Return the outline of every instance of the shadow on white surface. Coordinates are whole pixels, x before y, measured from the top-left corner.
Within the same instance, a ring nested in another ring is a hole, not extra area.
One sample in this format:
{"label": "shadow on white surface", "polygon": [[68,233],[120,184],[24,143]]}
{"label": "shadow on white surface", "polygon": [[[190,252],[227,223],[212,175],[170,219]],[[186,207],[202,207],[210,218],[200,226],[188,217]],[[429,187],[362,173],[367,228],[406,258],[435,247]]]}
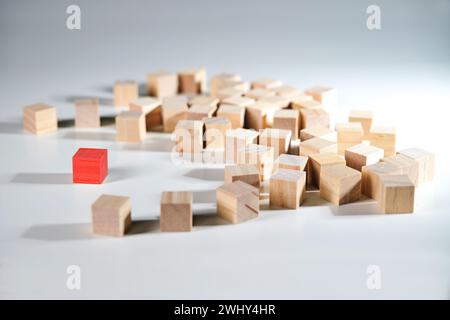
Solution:
{"label": "shadow on white surface", "polygon": [[215,168],[196,168],[198,169],[193,169],[189,171],[185,174],[185,176],[197,179],[212,181],[223,181],[224,177],[224,169],[220,168],[219,169]]}
{"label": "shadow on white surface", "polygon": [[[93,99],[97,99],[100,105],[103,106],[113,106],[113,99],[111,98],[99,97],[95,95],[57,95],[53,97],[52,98],[52,99],[58,102],[63,102],[67,103],[74,104],[76,100]],[[112,94],[112,87],[110,87],[111,92],[110,90],[108,93]]]}
{"label": "shadow on white surface", "polygon": [[63,184],[72,184],[72,173],[18,173],[12,178],[11,183],[34,184],[50,184],[54,185]]}
{"label": "shadow on white surface", "polygon": [[214,190],[202,190],[198,191],[193,191],[193,203],[216,203],[216,191]]}
{"label": "shadow on white surface", "polygon": [[173,144],[169,141],[165,141],[161,139],[154,140],[152,139],[139,143],[124,143],[120,144],[119,148],[122,150],[133,151],[138,151],[159,152],[171,152],[173,148]]}
{"label": "shadow on white surface", "polygon": [[23,134],[24,132],[22,125],[22,123],[16,122],[0,122],[0,134]]}
{"label": "shadow on white surface", "polygon": [[217,212],[209,212],[211,213],[199,214],[194,214],[193,217],[193,227],[214,226],[226,225],[230,225],[231,224],[227,221],[219,217],[216,213]]}
{"label": "shadow on white surface", "polygon": [[126,180],[135,177],[142,176],[142,171],[139,171],[139,169],[140,168],[123,166],[124,167],[112,167],[108,169],[108,175],[105,180],[104,183],[109,183]]}
{"label": "shadow on white surface", "polygon": [[320,197],[320,191],[318,190],[307,190],[305,193],[305,197],[302,206],[306,207],[325,206],[330,206],[330,202],[329,202],[325,200]]}
{"label": "shadow on white surface", "polygon": [[103,141],[116,141],[116,137],[115,133],[111,132],[91,131],[69,131],[62,137],[63,139],[76,140],[82,140]]}

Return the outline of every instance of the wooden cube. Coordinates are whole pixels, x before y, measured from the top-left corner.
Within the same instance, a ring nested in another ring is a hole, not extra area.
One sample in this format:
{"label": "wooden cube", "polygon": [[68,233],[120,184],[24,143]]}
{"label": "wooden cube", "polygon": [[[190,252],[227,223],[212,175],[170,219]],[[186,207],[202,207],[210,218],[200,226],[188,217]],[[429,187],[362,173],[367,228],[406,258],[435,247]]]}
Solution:
{"label": "wooden cube", "polygon": [[186,119],[188,110],[187,99],[185,96],[175,96],[173,97],[167,97],[162,100],[162,117],[164,132],[172,132],[175,128],[178,121],[181,120]]}
{"label": "wooden cube", "polygon": [[116,137],[118,141],[129,142],[140,142],[145,139],[146,131],[145,117],[142,112],[130,111],[125,111],[116,116]]}
{"label": "wooden cube", "polygon": [[163,72],[151,73],[147,75],[147,90],[149,95],[161,99],[166,97],[175,96],[178,92],[178,86],[179,88],[178,79],[178,75],[174,73],[167,72],[161,71]]}
{"label": "wooden cube", "polygon": [[162,110],[161,106],[162,104],[161,100],[154,98],[148,97],[144,97],[131,101],[129,105],[130,111],[142,112],[145,115],[146,131],[150,131],[151,129],[162,125]]}
{"label": "wooden cube", "polygon": [[231,123],[229,119],[222,117],[213,117],[209,118],[205,118],[201,120],[205,123],[205,132],[206,148],[213,149],[221,148],[225,148],[225,137],[227,130],[232,129]]}
{"label": "wooden cube", "polygon": [[398,154],[388,157],[384,157],[381,161],[389,163],[399,167],[400,169],[400,174],[406,174],[416,187],[418,186],[418,181],[419,165],[416,161],[401,154],[396,153]]}
{"label": "wooden cube", "polygon": [[274,148],[262,145],[254,144],[250,144],[238,150],[238,164],[249,164],[256,165],[260,172],[261,180],[265,180],[269,178],[272,173],[273,169],[274,155]]}
{"label": "wooden cube", "polygon": [[206,70],[202,68],[200,69],[196,69],[186,70],[179,72],[179,88],[181,93],[188,94],[200,94],[206,91]]}
{"label": "wooden cube", "polygon": [[330,121],[329,114],[324,110],[319,108],[317,109],[300,109],[300,129],[310,128],[317,127],[324,127],[328,128],[329,126]]}
{"label": "wooden cube", "polygon": [[332,165],[321,168],[320,173],[320,197],[337,205],[341,205],[359,200],[361,195],[361,172],[346,166],[338,165]]}
{"label": "wooden cube", "polygon": [[56,108],[42,103],[35,104],[24,107],[23,112],[23,126],[24,130],[28,132],[33,134],[38,135],[44,134],[56,131],[58,125],[57,123]]}
{"label": "wooden cube", "polygon": [[301,99],[295,99],[292,103],[292,109],[298,110],[307,109],[323,109],[323,107],[321,103],[315,100]]}
{"label": "wooden cube", "polygon": [[222,101],[229,98],[235,97],[239,97],[243,96],[246,92],[246,90],[243,90],[230,87],[226,87],[224,88],[223,88],[218,91],[216,96]]}
{"label": "wooden cube", "polygon": [[130,102],[138,98],[138,86],[137,82],[133,81],[117,81],[114,85],[113,89],[114,99],[114,106],[119,107],[128,107]]}
{"label": "wooden cube", "polygon": [[100,116],[98,99],[80,99],[75,101],[75,126],[78,128],[96,128],[100,127]]}
{"label": "wooden cube", "polygon": [[375,164],[362,167],[362,187],[361,185],[362,193],[368,197],[379,201],[381,198],[380,177],[386,175],[397,175],[402,173],[400,166],[385,162],[379,162]]}
{"label": "wooden cube", "polygon": [[309,156],[313,154],[324,153],[332,153],[336,154],[337,152],[337,144],[334,142],[325,139],[319,138],[313,138],[308,140],[300,142],[300,155],[305,156]]}
{"label": "wooden cube", "polygon": [[249,184],[259,189],[260,187],[260,175],[259,170],[256,165],[250,164],[239,164],[237,165],[229,165],[225,166],[224,173],[224,183],[228,183],[236,181],[241,181]]}
{"label": "wooden cube", "polygon": [[260,99],[272,96],[275,96],[275,92],[271,90],[260,88],[256,88],[258,89],[253,89],[246,92],[244,92],[244,94],[245,96],[256,100],[260,100]]}
{"label": "wooden cube", "polygon": [[337,142],[337,135],[336,131],[334,131],[326,127],[313,127],[311,128],[307,128],[300,131],[300,140],[303,141],[318,137],[329,141],[336,142]]}
{"label": "wooden cube", "polygon": [[324,105],[325,108],[333,108],[337,107],[338,103],[338,92],[336,88],[334,88],[323,86],[316,86],[306,90],[305,93],[312,96],[314,99],[320,102]]}
{"label": "wooden cube", "polygon": [[274,115],[273,128],[280,129],[290,130],[291,132],[292,139],[298,139],[299,133],[299,124],[300,114],[298,110],[283,109],[275,111]]}
{"label": "wooden cube", "polygon": [[94,234],[110,236],[123,236],[132,224],[131,214],[131,203],[130,198],[125,196],[109,195],[103,194],[91,205],[92,219],[92,229]]}
{"label": "wooden cube", "polygon": [[234,129],[241,128],[244,126],[245,116],[245,107],[234,105],[225,104],[221,104],[217,112],[217,116],[220,117],[224,117],[229,119],[232,125],[233,130]]}
{"label": "wooden cube", "polygon": [[361,172],[362,167],[368,165],[374,164],[380,161],[384,156],[384,150],[376,147],[364,144],[359,144],[349,148],[345,150],[345,159],[348,166]]}
{"label": "wooden cube", "polygon": [[210,83],[210,92],[213,97],[217,97],[218,93],[219,90],[225,87],[226,83],[232,81],[240,81],[241,79],[240,75],[226,73],[222,73],[212,77]]}
{"label": "wooden cube", "polygon": [[216,107],[211,105],[192,105],[192,107],[188,109],[187,115],[187,119],[190,120],[201,120],[204,118],[211,118],[215,112],[216,111]]}
{"label": "wooden cube", "polygon": [[265,97],[258,100],[258,102],[263,102],[273,104],[277,106],[278,106],[279,109],[284,109],[289,107],[291,103],[291,99],[289,98],[276,95],[273,96]]}
{"label": "wooden cube", "polygon": [[384,149],[385,156],[390,156],[395,154],[396,150],[396,133],[394,127],[373,126],[370,132],[370,136],[369,140],[371,145]]}
{"label": "wooden cube", "polygon": [[370,137],[370,131],[372,127],[373,117],[373,113],[372,111],[364,110],[352,110],[350,113],[349,118],[349,122],[357,122],[361,123],[363,130],[363,139],[367,141]]}
{"label": "wooden cube", "polygon": [[399,151],[399,155],[406,157],[413,160],[417,163],[418,167],[417,181],[417,185],[420,185],[426,182],[433,180],[434,176],[434,166],[435,158],[434,154],[419,148],[410,148]]}
{"label": "wooden cube", "polygon": [[337,139],[338,149],[338,155],[345,155],[345,150],[355,145],[361,144],[363,139],[363,131],[361,123],[357,122],[353,122],[351,123],[340,123],[336,124]]}
{"label": "wooden cube", "polygon": [[223,99],[222,103],[225,105],[233,105],[243,107],[247,107],[253,105],[255,102],[255,100],[251,98],[240,96],[234,96]]}
{"label": "wooden cube", "polygon": [[174,132],[176,144],[176,151],[181,153],[198,154],[202,152],[203,148],[203,137],[204,125],[203,121],[195,120],[180,120],[177,124]]}
{"label": "wooden cube", "polygon": [[274,80],[269,78],[262,78],[251,82],[251,85],[252,89],[262,88],[263,89],[269,89],[271,90],[280,87],[282,84],[282,82],[278,80]]}
{"label": "wooden cube", "polygon": [[283,85],[272,89],[275,91],[276,95],[284,97],[294,98],[302,94],[301,91],[294,87],[287,85]]}
{"label": "wooden cube", "polygon": [[250,85],[248,82],[244,82],[239,80],[228,80],[224,81],[222,89],[230,89],[241,90],[245,92],[249,90],[250,89]]}
{"label": "wooden cube", "polygon": [[191,108],[194,106],[200,105],[205,106],[209,106],[217,108],[218,105],[220,101],[218,98],[207,95],[195,95],[195,96],[189,99],[188,104]]}
{"label": "wooden cube", "polygon": [[227,183],[216,189],[217,211],[218,216],[234,224],[246,221],[257,217],[259,213],[259,189],[251,185],[241,181],[236,181]]}
{"label": "wooden cube", "polygon": [[384,213],[412,213],[414,210],[414,201],[415,187],[407,175],[385,175],[380,177],[381,197],[379,204]]}
{"label": "wooden cube", "polygon": [[306,172],[297,170],[283,169],[279,169],[271,176],[269,189],[270,207],[277,207],[293,209],[297,209],[301,203],[303,203],[306,186]]}
{"label": "wooden cube", "polygon": [[346,165],[346,161],[341,157],[334,153],[320,153],[316,154],[309,155],[309,160],[307,180],[308,185],[320,188],[320,176],[322,168],[329,166],[339,165],[344,166]]}
{"label": "wooden cube", "polygon": [[281,108],[278,105],[266,102],[258,101],[253,105],[246,107],[245,124],[246,128],[257,130],[259,130],[272,127],[275,112]]}
{"label": "wooden cube", "polygon": [[290,130],[276,129],[272,129],[268,128],[270,129],[265,129],[260,133],[259,138],[259,144],[264,146],[273,147],[274,151],[274,159],[278,158],[279,155],[287,153],[289,149],[291,137],[292,134]]}
{"label": "wooden cube", "polygon": [[274,169],[275,171],[279,169],[285,169],[303,171],[305,170],[308,162],[308,157],[289,154],[281,154],[276,160],[274,165]]}
{"label": "wooden cube", "polygon": [[189,191],[167,191],[162,193],[160,208],[160,230],[163,232],[188,232],[192,230],[193,222],[192,206],[193,200],[193,193]]}
{"label": "wooden cube", "polygon": [[227,163],[238,163],[238,151],[243,148],[250,144],[253,144],[257,142],[257,138],[260,134],[258,132],[253,130],[245,129],[237,128],[239,129],[234,129],[226,131],[225,146],[225,158]]}

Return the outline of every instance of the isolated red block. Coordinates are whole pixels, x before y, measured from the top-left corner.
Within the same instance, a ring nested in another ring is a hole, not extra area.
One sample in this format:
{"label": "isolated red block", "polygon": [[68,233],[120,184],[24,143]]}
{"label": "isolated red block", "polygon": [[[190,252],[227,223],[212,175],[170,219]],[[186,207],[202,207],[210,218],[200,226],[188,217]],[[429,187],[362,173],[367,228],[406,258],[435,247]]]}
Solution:
{"label": "isolated red block", "polygon": [[75,154],[72,158],[73,174],[73,183],[96,184],[101,184],[107,176],[108,172],[108,162],[107,149],[80,148]]}

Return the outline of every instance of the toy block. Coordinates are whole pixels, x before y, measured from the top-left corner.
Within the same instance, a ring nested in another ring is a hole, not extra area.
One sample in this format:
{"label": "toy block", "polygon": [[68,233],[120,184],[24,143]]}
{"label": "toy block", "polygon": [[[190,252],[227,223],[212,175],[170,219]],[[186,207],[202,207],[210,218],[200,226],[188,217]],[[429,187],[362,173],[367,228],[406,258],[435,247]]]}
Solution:
{"label": "toy block", "polygon": [[278,170],[279,169],[287,169],[291,170],[304,171],[306,168],[308,161],[308,157],[288,154],[281,154],[276,160],[274,166],[274,171]]}
{"label": "toy block", "polygon": [[200,69],[196,69],[186,70],[179,72],[178,77],[179,75],[179,88],[181,93],[188,94],[200,94],[206,91],[206,70],[202,68]]}
{"label": "toy block", "polygon": [[144,97],[131,101],[129,105],[130,111],[142,112],[145,115],[146,131],[151,131],[149,130],[153,128],[162,125],[162,107],[161,109],[162,104],[161,100],[154,98],[148,97]]}
{"label": "toy block", "polygon": [[238,163],[238,150],[243,148],[250,144],[253,144],[257,142],[257,138],[260,134],[256,131],[247,129],[237,128],[239,129],[234,129],[226,131],[225,146],[225,158],[227,163]]}
{"label": "toy block", "polygon": [[226,83],[226,82],[235,81],[240,81],[241,79],[240,75],[226,73],[222,73],[212,77],[210,81],[210,92],[213,97],[217,97],[219,90],[225,87]]}
{"label": "toy block", "polygon": [[57,121],[56,108],[42,103],[35,104],[24,107],[23,112],[23,126],[24,130],[30,133],[37,135],[53,132],[57,130]]}
{"label": "toy block", "polygon": [[320,173],[320,197],[336,205],[341,205],[359,200],[361,195],[361,172],[346,166],[340,165],[332,165],[321,168]]}
{"label": "toy block", "polygon": [[384,149],[385,153],[385,156],[390,156],[395,154],[396,150],[396,135],[395,128],[391,127],[374,126],[371,130],[369,140],[371,145]]}
{"label": "toy block", "polygon": [[257,100],[259,100],[263,98],[272,97],[270,96],[275,96],[275,92],[271,90],[260,88],[256,88],[258,89],[252,89],[244,93],[244,96]]}
{"label": "toy block", "polygon": [[259,102],[263,102],[273,104],[277,106],[278,106],[279,109],[284,109],[289,107],[291,103],[291,99],[285,97],[274,95],[276,96],[271,96],[262,98],[257,101]]}
{"label": "toy block", "polygon": [[338,92],[336,88],[327,87],[323,86],[317,86],[309,89],[305,91],[305,93],[311,96],[316,100],[322,103],[322,105],[326,108],[332,108],[337,107],[338,103]]}
{"label": "toy block", "polygon": [[281,108],[275,104],[270,103],[266,102],[258,101],[254,105],[246,107],[245,124],[246,128],[257,130],[268,128],[272,127],[275,112]]}
{"label": "toy block", "polygon": [[189,191],[166,191],[162,193],[160,207],[160,228],[161,232],[188,232],[192,230],[193,222],[192,206],[193,200],[193,193]]}
{"label": "toy block", "polygon": [[306,172],[302,171],[286,169],[279,169],[271,176],[269,184],[269,199],[270,207],[286,208],[293,209],[298,209],[301,203],[303,203],[306,186]]}
{"label": "toy block", "polygon": [[116,137],[118,141],[129,142],[140,142],[145,139],[146,131],[146,126],[144,113],[140,112],[132,111],[125,111],[116,116]]}
{"label": "toy block", "polygon": [[151,73],[147,75],[147,90],[149,95],[155,97],[162,99],[163,98],[177,95],[179,86],[178,79],[178,75],[175,73],[166,72],[162,71],[163,72]]}
{"label": "toy block", "polygon": [[363,131],[361,123],[357,122],[353,122],[351,123],[340,123],[336,124],[337,139],[338,147],[338,154],[343,155],[345,154],[345,150],[355,145],[361,144],[363,139]]}
{"label": "toy block", "polygon": [[81,148],[72,156],[72,165],[73,183],[94,184],[101,184],[108,175],[108,156],[107,149]]}
{"label": "toy block", "polygon": [[205,125],[205,132],[206,148],[225,148],[225,137],[227,130],[233,129],[231,123],[229,119],[222,117],[212,117],[210,118],[203,118],[202,120]]}
{"label": "toy block", "polygon": [[227,98],[223,99],[222,103],[226,105],[234,105],[242,107],[247,107],[252,105],[255,104],[255,100],[251,98],[240,96],[234,96]]}
{"label": "toy block", "polygon": [[337,142],[337,135],[336,131],[334,131],[326,127],[313,127],[311,128],[307,128],[300,131],[300,140],[303,141],[318,137],[327,140],[334,142]]}
{"label": "toy block", "polygon": [[229,165],[225,166],[224,173],[224,183],[228,183],[236,181],[241,181],[249,184],[259,189],[260,187],[260,175],[259,170],[256,165],[250,164],[240,164],[238,165]]}
{"label": "toy block", "polygon": [[233,88],[222,88],[217,92],[216,96],[222,101],[228,98],[236,97],[240,97],[244,95],[246,91],[244,90],[237,89]]}
{"label": "toy block", "polygon": [[250,144],[238,150],[238,164],[249,164],[256,165],[259,170],[261,180],[265,180],[269,178],[272,172],[273,168],[273,149],[274,148],[256,144]]}
{"label": "toy block", "polygon": [[320,127],[324,127],[328,128],[329,127],[330,119],[329,114],[324,110],[319,108],[317,109],[300,109],[300,128],[301,130],[307,128]]}
{"label": "toy block", "polygon": [[413,182],[416,187],[418,186],[418,181],[419,163],[414,160],[398,153],[395,155],[391,156],[381,159],[381,161],[385,162],[390,163],[399,167],[400,169],[400,174],[404,174],[408,175],[409,179]]}
{"label": "toy block", "polygon": [[364,144],[359,144],[349,148],[345,150],[345,158],[347,166],[348,166],[361,172],[363,166],[374,164],[380,161],[384,156],[384,150],[376,147]]}
{"label": "toy block", "polygon": [[313,154],[324,153],[332,153],[336,154],[337,152],[337,144],[334,142],[325,139],[319,138],[313,138],[308,140],[300,142],[300,152],[299,154],[303,156],[309,156]]}
{"label": "toy block", "polygon": [[187,112],[187,119],[190,120],[200,120],[204,118],[211,118],[214,114],[217,108],[216,106],[208,105],[192,105],[192,106]]}
{"label": "toy block", "polygon": [[276,95],[284,97],[293,98],[294,98],[302,94],[297,88],[287,85],[283,85],[272,89],[275,91]]}
{"label": "toy block", "polygon": [[414,210],[414,201],[415,187],[407,175],[385,175],[380,177],[381,196],[379,202],[378,202],[381,208],[384,213],[412,213]]}
{"label": "toy block", "polygon": [[217,107],[220,101],[218,98],[206,95],[197,95],[189,99],[188,104],[191,107],[198,105],[206,105],[214,107]]}
{"label": "toy block", "polygon": [[307,109],[322,109],[323,107],[321,103],[315,100],[299,99],[295,99],[292,103],[292,108],[296,110]]}
{"label": "toy block", "polygon": [[220,117],[224,117],[230,120],[233,129],[242,128],[244,125],[245,118],[245,114],[246,110],[245,107],[234,105],[225,104],[221,104],[217,112],[217,116]]}
{"label": "toy block", "polygon": [[370,131],[372,127],[373,117],[373,113],[372,111],[364,110],[352,110],[350,113],[349,118],[349,122],[360,122],[362,126],[363,130],[363,139],[367,141],[370,137]]}
{"label": "toy block", "polygon": [[296,155],[296,156],[300,155],[300,139],[295,139],[297,140],[291,139],[290,145],[289,147],[288,154],[292,155]]}
{"label": "toy block", "polygon": [[313,101],[314,99],[309,95],[307,95],[303,93],[300,93],[292,97],[291,98],[291,107],[298,110],[301,109],[303,109],[299,107],[304,104],[304,101]]}
{"label": "toy block", "polygon": [[78,128],[96,128],[100,127],[100,116],[98,99],[81,99],[79,100],[75,100],[75,126]]}
{"label": "toy block", "polygon": [[162,117],[164,132],[172,132],[175,128],[178,121],[181,120],[186,119],[188,108],[187,101],[187,97],[183,96],[176,96],[172,97],[167,97],[162,100]]}
{"label": "toy block", "polygon": [[397,165],[391,163],[383,162],[379,162],[375,164],[362,167],[362,187],[361,185],[362,193],[368,197],[374,199],[378,201],[381,199],[380,177],[386,175],[396,175],[402,173],[402,169]]}
{"label": "toy block", "polygon": [[223,89],[231,89],[240,90],[245,92],[249,90],[250,89],[250,85],[248,82],[244,82],[239,80],[225,80],[223,84],[222,90]]}
{"label": "toy block", "polygon": [[124,107],[124,106],[128,107],[130,102],[134,100],[138,99],[138,84],[134,81],[117,81],[114,85],[113,89],[114,99],[114,106],[119,107]]}
{"label": "toy block", "polygon": [[334,153],[321,153],[317,154],[313,154],[309,156],[308,169],[307,181],[308,185],[320,188],[320,178],[321,170],[325,167],[338,165],[345,166],[346,162],[343,158],[338,155]]}
{"label": "toy block", "polygon": [[216,190],[217,212],[218,216],[234,224],[243,222],[257,217],[259,213],[259,189],[251,185],[241,181],[235,181],[230,183],[226,183],[218,188]]}
{"label": "toy block", "polygon": [[271,90],[279,87],[282,86],[282,82],[280,81],[267,78],[263,78],[251,82],[251,87],[252,89],[256,89],[260,88],[263,89],[267,89]]}
{"label": "toy block", "polygon": [[92,221],[92,230],[94,234],[109,236],[123,236],[127,231],[131,225],[132,221],[131,214],[131,203],[130,198],[125,196],[109,195],[103,194],[91,205]]}
{"label": "toy block", "polygon": [[292,139],[296,140],[299,136],[299,124],[300,114],[298,110],[282,109],[283,110],[278,110],[274,112],[273,128],[280,129],[291,130]]}
{"label": "toy block", "polygon": [[417,185],[421,185],[423,183],[433,180],[434,176],[434,166],[435,158],[434,154],[424,150],[417,148],[408,148],[410,149],[405,149],[398,152],[398,154],[403,156],[416,162],[418,166],[417,181]]}
{"label": "toy block", "polygon": [[177,124],[174,131],[176,146],[176,151],[181,153],[185,153],[196,154],[201,153],[203,148],[203,137],[204,125],[203,121],[195,120],[180,120]]}
{"label": "toy block", "polygon": [[284,154],[288,152],[291,138],[292,134],[290,130],[278,129],[263,129],[259,136],[259,144],[262,145],[274,148],[274,156],[275,160],[280,154]]}

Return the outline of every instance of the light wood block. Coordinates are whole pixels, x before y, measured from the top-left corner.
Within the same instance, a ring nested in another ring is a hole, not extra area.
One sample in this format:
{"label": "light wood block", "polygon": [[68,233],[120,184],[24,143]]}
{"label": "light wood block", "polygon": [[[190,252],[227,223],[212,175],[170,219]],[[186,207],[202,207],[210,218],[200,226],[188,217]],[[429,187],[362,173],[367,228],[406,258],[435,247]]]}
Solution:
{"label": "light wood block", "polygon": [[419,186],[426,182],[432,181],[434,177],[434,168],[435,158],[434,154],[425,150],[417,148],[410,148],[399,151],[399,155],[406,157],[413,160],[417,163],[418,167],[417,180],[417,185]]}
{"label": "light wood block", "polygon": [[346,166],[337,165],[328,166],[322,167],[320,171],[320,197],[336,205],[340,205],[357,201],[360,199],[361,193],[361,172]]}
{"label": "light wood block", "polygon": [[291,99],[290,98],[274,95],[276,96],[271,96],[262,98],[257,101],[259,102],[263,102],[276,105],[279,109],[284,109],[289,107],[291,103]]}
{"label": "light wood block", "polygon": [[415,187],[407,175],[386,175],[380,177],[381,197],[379,204],[381,208],[384,213],[412,213],[414,210],[414,201]]}
{"label": "light wood block", "polygon": [[308,161],[308,157],[289,154],[281,154],[276,160],[274,166],[274,171],[275,171],[279,169],[287,169],[291,170],[304,171],[306,168]]}
{"label": "light wood block", "polygon": [[274,159],[278,158],[279,154],[284,154],[288,152],[291,138],[292,134],[290,130],[278,129],[272,129],[268,128],[261,131],[259,138],[259,144],[264,146],[273,147],[274,151]]}
{"label": "light wood block", "polygon": [[419,166],[418,162],[401,154],[396,153],[398,154],[392,156],[383,158],[381,161],[389,163],[398,166],[400,169],[400,173],[408,175],[409,179],[413,182],[416,187],[418,186],[418,182]]}
{"label": "light wood block", "polygon": [[100,127],[100,119],[99,104],[98,99],[81,99],[79,100],[75,100],[75,127],[80,128],[96,128]]}
{"label": "light wood block", "polygon": [[305,156],[309,156],[313,154],[324,153],[332,153],[336,154],[337,152],[337,144],[334,142],[325,139],[319,138],[313,138],[308,140],[300,142],[300,155]]}
{"label": "light wood block", "polygon": [[396,135],[395,128],[391,127],[373,126],[370,132],[370,136],[369,140],[371,145],[384,149],[385,153],[385,156],[395,155],[396,151]]}
{"label": "light wood block", "polygon": [[197,154],[202,152],[203,146],[203,137],[204,125],[203,121],[193,120],[180,120],[177,124],[174,132],[176,145],[176,151],[182,153]]}
{"label": "light wood block", "polygon": [[324,127],[328,128],[329,127],[330,119],[329,114],[324,110],[319,108],[317,109],[300,109],[300,128],[301,130],[307,128],[320,127]]}
{"label": "light wood block", "polygon": [[313,154],[309,156],[309,160],[307,180],[308,185],[320,188],[320,177],[321,169],[327,166],[331,166],[338,165],[345,166],[346,162],[343,158],[338,155],[334,153],[319,153],[317,154]]}
{"label": "light wood block", "polygon": [[187,101],[187,97],[183,96],[176,96],[172,97],[167,97],[162,100],[162,117],[164,132],[172,132],[175,128],[178,121],[186,119],[187,115],[188,108]]}
{"label": "light wood block", "polygon": [[125,111],[116,116],[116,137],[118,141],[129,142],[140,142],[145,139],[146,131],[145,117],[142,112],[130,111]]}
{"label": "light wood block", "polygon": [[273,128],[278,129],[290,130],[291,132],[292,139],[296,140],[299,136],[299,126],[300,114],[298,110],[284,109],[275,111],[274,115]]}
{"label": "light wood block", "polygon": [[38,135],[44,134],[56,131],[58,126],[57,121],[56,108],[43,103],[39,103],[30,105],[23,108],[23,126],[24,130],[28,132],[33,134]]}
{"label": "light wood block", "polygon": [[222,103],[226,105],[233,105],[243,107],[247,107],[252,105],[255,104],[255,100],[251,98],[240,96],[234,96],[227,98],[223,99]]}
{"label": "light wood block", "polygon": [[234,129],[226,131],[225,146],[225,158],[227,163],[238,163],[238,150],[242,149],[248,145],[257,143],[257,139],[259,135],[259,132],[253,130],[238,128],[239,129]]}
{"label": "light wood block", "polygon": [[142,112],[145,115],[146,131],[150,131],[151,129],[162,125],[162,101],[158,99],[150,97],[143,97],[130,102],[129,107],[130,111]]}
{"label": "light wood block", "polygon": [[402,173],[402,169],[397,165],[385,162],[379,162],[372,165],[362,167],[362,187],[361,185],[362,193],[368,197],[379,201],[381,198],[380,177],[386,175],[394,175]]}
{"label": "light wood block", "polygon": [[217,211],[218,216],[234,224],[243,222],[257,217],[259,213],[259,189],[251,185],[241,181],[234,181],[236,182],[227,183],[216,189]]}
{"label": "light wood block", "polygon": [[283,85],[272,89],[275,91],[276,95],[284,97],[293,98],[295,98],[303,94],[302,93],[302,92],[296,88],[288,85]]}
{"label": "light wood block", "polygon": [[245,96],[256,100],[260,100],[260,99],[269,97],[274,96],[275,96],[276,92],[271,90],[260,88],[256,88],[258,89],[253,89],[248,91],[244,93]]}
{"label": "light wood block", "polygon": [[345,155],[345,150],[355,145],[361,144],[363,139],[363,131],[361,123],[357,122],[350,123],[340,123],[336,124],[337,139],[338,147],[338,155]]}
{"label": "light wood block", "polygon": [[94,234],[110,236],[123,236],[132,224],[131,213],[131,202],[129,197],[103,194],[91,205],[92,221],[92,230]]}
{"label": "light wood block", "polygon": [[230,120],[224,117],[213,117],[209,118],[203,118],[202,120],[205,125],[205,132],[206,148],[210,149],[212,148],[216,149],[221,148],[225,149],[225,139],[226,131],[232,129]]}
{"label": "light wood block", "polygon": [[246,110],[245,107],[234,105],[225,104],[221,104],[217,112],[217,116],[220,117],[224,117],[230,120],[233,129],[242,128],[244,125],[245,118],[245,114]]}
{"label": "light wood block", "polygon": [[251,82],[251,88],[253,89],[257,89],[259,88],[272,90],[282,86],[282,82],[281,81],[268,78],[263,78]]}
{"label": "light wood block", "polygon": [[318,137],[327,140],[334,142],[337,142],[337,135],[336,131],[334,131],[326,127],[311,127],[313,128],[308,128],[300,130],[300,140],[303,141]]}
{"label": "light wood block", "polygon": [[361,123],[363,130],[363,139],[367,141],[370,137],[370,131],[372,127],[373,119],[373,112],[368,110],[352,110],[350,113],[349,118],[349,122],[357,122]]}
{"label": "light wood block", "polygon": [[314,99],[322,103],[322,105],[326,108],[334,108],[338,106],[338,90],[335,88],[323,86],[316,86],[306,90],[305,93],[312,96]]}
{"label": "light wood block", "polygon": [[298,110],[307,109],[323,109],[323,107],[321,103],[315,100],[301,99],[295,99],[292,103],[292,109]]}
{"label": "light wood block", "polygon": [[232,87],[230,88],[224,87],[226,88],[223,88],[218,91],[216,96],[222,101],[228,98],[236,97],[240,97],[244,95],[246,91],[244,90],[233,88]]}
{"label": "light wood block", "polygon": [[117,81],[114,85],[113,89],[114,99],[114,107],[128,107],[130,102],[138,98],[138,86],[137,82],[133,81]]}
{"label": "light wood block", "polygon": [[224,171],[224,183],[230,183],[236,181],[241,181],[249,184],[259,189],[261,180],[259,170],[256,165],[248,164],[240,164],[238,165],[226,165]]}
{"label": "light wood block", "polygon": [[374,164],[380,161],[384,156],[384,150],[376,147],[364,144],[359,144],[349,148],[345,150],[345,159],[348,166],[361,172],[363,166]]}
{"label": "light wood block", "polygon": [[167,191],[162,193],[160,207],[160,230],[163,232],[188,232],[192,230],[193,222],[192,206],[193,200],[193,193],[189,191]]}
{"label": "light wood block", "polygon": [[272,127],[273,123],[274,117],[275,112],[281,108],[278,105],[266,102],[257,101],[254,105],[247,107],[246,108],[245,123],[245,127],[250,129],[259,130]]}
{"label": "light wood block", "polygon": [[220,101],[218,98],[207,95],[197,95],[189,99],[188,104],[191,107],[198,105],[202,105],[203,106],[207,105],[213,107],[217,107]]}
{"label": "light wood block", "polygon": [[247,82],[242,81],[238,80],[226,80],[223,84],[222,90],[223,89],[231,89],[240,90],[245,92],[249,90],[250,88],[250,84]]}
{"label": "light wood block", "polygon": [[298,110],[301,109],[303,109],[299,106],[304,104],[304,101],[313,101],[314,99],[309,95],[302,93],[300,93],[292,97],[290,97],[291,99],[291,107]]}
{"label": "light wood block", "polygon": [[200,94],[206,92],[206,70],[203,68],[199,69],[184,70],[178,73],[179,79],[179,89],[181,93],[186,94]]}
{"label": "light wood block", "polygon": [[192,105],[187,112],[187,119],[190,120],[200,120],[204,118],[211,118],[214,114],[217,108],[216,106],[208,105]]}
{"label": "light wood block", "polygon": [[161,72],[151,73],[147,75],[147,90],[149,95],[161,99],[163,98],[177,95],[179,86],[178,79],[178,74],[174,73],[162,71]]}
{"label": "light wood block", "polygon": [[301,203],[303,203],[306,186],[306,174],[304,171],[285,169],[279,169],[270,178],[269,190],[270,207],[286,208],[293,209],[298,209]]}
{"label": "light wood block", "polygon": [[265,146],[256,144],[250,144],[238,150],[238,164],[249,164],[256,165],[259,170],[261,180],[266,180],[272,175],[274,158],[273,156],[274,152],[272,147]]}
{"label": "light wood block", "polygon": [[218,91],[226,86],[226,83],[232,81],[241,81],[241,77],[239,75],[227,73],[222,73],[213,76],[210,81],[210,90],[211,96],[216,97],[218,97]]}

